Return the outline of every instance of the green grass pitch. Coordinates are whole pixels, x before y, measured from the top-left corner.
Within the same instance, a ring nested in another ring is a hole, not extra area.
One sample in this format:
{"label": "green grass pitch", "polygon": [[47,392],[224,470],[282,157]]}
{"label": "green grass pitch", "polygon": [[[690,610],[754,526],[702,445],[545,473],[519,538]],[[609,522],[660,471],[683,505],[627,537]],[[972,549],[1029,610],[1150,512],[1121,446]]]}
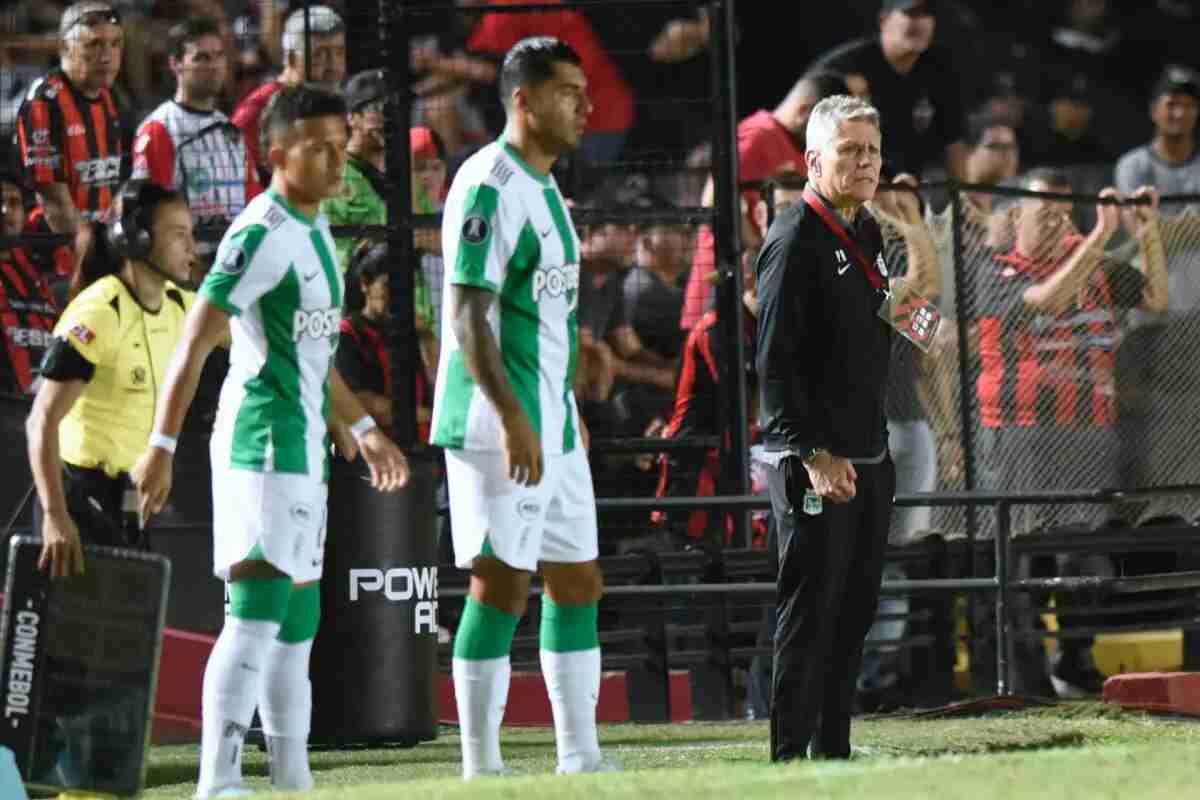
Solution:
{"label": "green grass pitch", "polygon": [[[779,766],[767,764],[767,725],[753,722],[604,726],[601,731],[602,746],[625,768],[619,773],[554,777],[554,739],[550,729],[505,729],[502,749],[514,777],[465,782],[459,778],[459,742],[455,729],[446,728],[438,740],[409,749],[358,749],[314,752],[311,757],[318,788],[304,797],[318,798],[463,800],[565,798],[636,800],[718,798],[909,798],[927,800],[1022,798],[1143,800],[1200,797],[1200,721],[1154,717],[1087,702],[961,719],[856,719],[853,736],[856,753],[851,762],[810,762]],[[195,790],[198,750],[194,745],[153,748],[144,798],[187,798]],[[267,789],[265,754],[253,746],[247,751],[245,770],[253,789]]]}

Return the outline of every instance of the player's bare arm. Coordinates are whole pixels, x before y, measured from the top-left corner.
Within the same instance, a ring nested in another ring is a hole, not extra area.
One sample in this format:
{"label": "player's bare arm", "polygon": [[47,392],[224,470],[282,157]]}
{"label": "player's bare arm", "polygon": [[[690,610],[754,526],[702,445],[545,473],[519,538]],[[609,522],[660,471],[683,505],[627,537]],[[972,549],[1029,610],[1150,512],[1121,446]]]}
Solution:
{"label": "player's bare arm", "polygon": [[[204,364],[214,348],[229,340],[229,314],[200,296],[188,314],[182,338],[175,350],[166,374],[156,412],[154,432],[169,437],[178,437],[188,410],[194,398]],[[169,495],[172,481],[173,454],[162,447],[150,446],[129,474],[138,491],[141,519],[145,521],[163,508]]]}
{"label": "player's bare arm", "polygon": [[[377,424],[365,432],[356,440],[357,448],[369,467],[372,486],[381,491],[394,491],[407,484],[409,469],[405,456]],[[345,382],[336,367],[331,367],[329,380],[331,408],[335,419],[346,424],[352,424],[366,416],[367,412],[358,398]]]}
{"label": "player's bare arm", "polygon": [[84,572],[83,552],[79,532],[67,509],[63,480],[63,466],[59,446],[59,425],[87,387],[83,380],[61,381],[45,379],[35,398],[26,426],[29,459],[39,497],[43,502],[44,518],[42,533],[43,545],[38,567],[50,570],[51,577],[58,578]]}
{"label": "player's bare arm", "polygon": [[496,298],[494,293],[485,289],[457,284],[452,286],[452,324],[455,337],[463,353],[467,369],[486,397],[496,408],[504,429],[505,447],[509,477],[521,485],[535,485],[541,481],[544,463],[540,440],[518,400],[504,368],[502,355],[488,322],[488,313]]}

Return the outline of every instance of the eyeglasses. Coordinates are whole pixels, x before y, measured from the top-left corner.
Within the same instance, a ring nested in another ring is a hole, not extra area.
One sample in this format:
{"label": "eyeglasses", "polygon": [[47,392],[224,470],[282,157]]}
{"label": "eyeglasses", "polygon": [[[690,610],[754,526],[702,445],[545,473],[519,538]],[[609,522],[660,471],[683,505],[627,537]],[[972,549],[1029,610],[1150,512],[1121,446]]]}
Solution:
{"label": "eyeglasses", "polygon": [[110,7],[106,8],[99,8],[83,12],[74,20],[68,23],[66,27],[60,32],[60,36],[64,37],[77,27],[91,27],[103,24],[109,24],[120,26],[120,15],[116,8]]}

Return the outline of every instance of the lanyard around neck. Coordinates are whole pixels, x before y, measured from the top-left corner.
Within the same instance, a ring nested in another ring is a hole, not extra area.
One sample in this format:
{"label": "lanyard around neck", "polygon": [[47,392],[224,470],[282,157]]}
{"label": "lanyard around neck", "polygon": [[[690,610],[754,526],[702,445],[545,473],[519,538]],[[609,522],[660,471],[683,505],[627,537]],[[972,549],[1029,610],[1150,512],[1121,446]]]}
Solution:
{"label": "lanyard around neck", "polygon": [[877,290],[886,291],[886,283],[877,266],[868,259],[823,200],[809,187],[805,187],[803,195],[805,201],[839,239],[850,254],[863,270],[873,287]]}

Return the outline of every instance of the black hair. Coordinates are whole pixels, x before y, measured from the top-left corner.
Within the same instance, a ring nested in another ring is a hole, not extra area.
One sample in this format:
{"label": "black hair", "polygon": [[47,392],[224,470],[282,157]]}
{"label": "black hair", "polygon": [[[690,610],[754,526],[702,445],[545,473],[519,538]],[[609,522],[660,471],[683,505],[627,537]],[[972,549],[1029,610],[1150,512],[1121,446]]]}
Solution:
{"label": "black hair", "polygon": [[554,77],[554,64],[562,62],[582,66],[582,59],[570,45],[556,38],[544,36],[526,38],[513,45],[504,58],[499,75],[499,87],[502,101],[507,108],[515,88],[537,86]]}
{"label": "black hair", "polygon": [[380,278],[387,275],[389,271],[388,246],[386,241],[367,239],[359,243],[355,248],[351,256],[349,267],[352,275],[356,281],[370,285]]}
{"label": "black hair", "polygon": [[1052,187],[1070,188],[1073,184],[1067,172],[1059,168],[1042,166],[1033,168],[1024,173],[1021,179],[1021,186],[1027,188],[1035,182],[1040,182]]}
{"label": "black hair", "polygon": [[164,188],[148,180],[132,180],[123,185],[118,194],[122,201],[121,216],[109,224],[93,223],[92,243],[83,261],[74,271],[69,282],[68,298],[72,299],[93,283],[106,276],[120,272],[126,259],[145,260],[152,245],[152,233],[154,217],[159,208],[170,203],[187,203],[181,191]]}
{"label": "black hair", "polygon": [[295,123],[307,119],[329,116],[344,117],[347,112],[346,102],[340,95],[310,83],[281,89],[272,96],[260,118],[260,152],[264,154],[269,151],[272,134],[290,130]]}
{"label": "black hair", "polygon": [[969,115],[967,122],[967,136],[966,143],[972,148],[978,147],[982,144],[983,138],[988,130],[999,127],[1007,128],[1015,132],[1014,125],[1009,117],[986,111],[976,114]]}
{"label": "black hair", "polygon": [[851,93],[843,73],[822,69],[818,69],[801,76],[793,86],[789,96],[796,94],[806,87],[810,87],[815,96],[817,102],[831,96],[838,95],[847,95]]}
{"label": "black hair", "polygon": [[168,32],[168,55],[180,60],[184,57],[187,45],[193,43],[206,36],[221,36],[221,29],[217,21],[213,17],[201,16],[183,20],[170,28]]}

